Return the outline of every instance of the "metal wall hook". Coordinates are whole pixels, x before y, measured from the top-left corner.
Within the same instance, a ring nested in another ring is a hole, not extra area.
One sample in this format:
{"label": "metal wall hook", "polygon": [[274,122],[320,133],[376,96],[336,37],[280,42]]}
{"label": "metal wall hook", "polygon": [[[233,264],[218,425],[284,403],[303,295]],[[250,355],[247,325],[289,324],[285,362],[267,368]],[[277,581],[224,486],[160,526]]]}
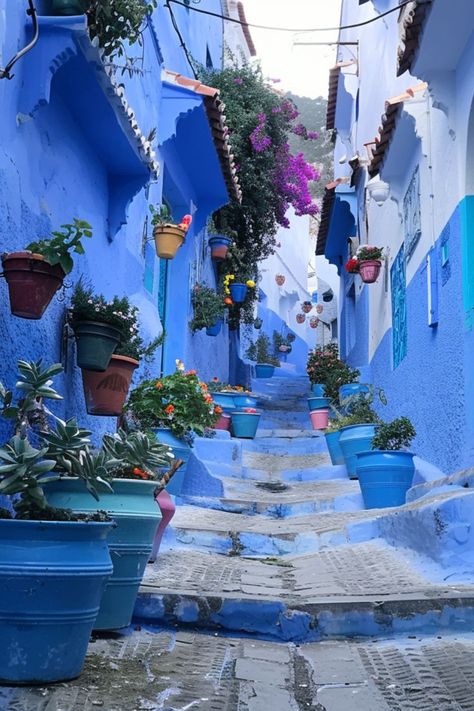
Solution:
{"label": "metal wall hook", "polygon": [[6,66],[4,69],[0,68],[0,79],[7,79],[11,80],[14,76],[11,72],[11,70],[17,61],[21,58],[33,48],[37,42],[39,37],[39,29],[37,13],[33,0],[28,0],[29,7],[26,12],[32,19],[33,33],[33,37],[29,44],[27,45],[14,56]]}

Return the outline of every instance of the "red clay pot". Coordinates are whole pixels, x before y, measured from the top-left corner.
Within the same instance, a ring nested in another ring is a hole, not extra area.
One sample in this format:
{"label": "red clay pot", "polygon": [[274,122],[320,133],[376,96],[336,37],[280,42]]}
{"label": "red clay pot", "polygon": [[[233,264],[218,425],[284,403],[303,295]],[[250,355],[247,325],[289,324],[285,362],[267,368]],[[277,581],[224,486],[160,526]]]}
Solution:
{"label": "red clay pot", "polygon": [[367,260],[360,262],[359,268],[359,272],[363,282],[366,283],[374,283],[377,279],[380,273],[381,267],[381,260]]}
{"label": "red clay pot", "polygon": [[60,265],[50,266],[42,256],[27,251],[4,254],[2,258],[3,272],[8,285],[11,313],[16,316],[27,319],[40,319],[48,306],[57,290],[62,286],[65,275],[64,271]]}
{"label": "red clay pot", "polygon": [[83,369],[82,371],[85,401],[88,414],[99,416],[120,416],[129,390],[134,371],[139,366],[139,361],[125,356],[112,355],[110,364],[104,372],[91,371]]}

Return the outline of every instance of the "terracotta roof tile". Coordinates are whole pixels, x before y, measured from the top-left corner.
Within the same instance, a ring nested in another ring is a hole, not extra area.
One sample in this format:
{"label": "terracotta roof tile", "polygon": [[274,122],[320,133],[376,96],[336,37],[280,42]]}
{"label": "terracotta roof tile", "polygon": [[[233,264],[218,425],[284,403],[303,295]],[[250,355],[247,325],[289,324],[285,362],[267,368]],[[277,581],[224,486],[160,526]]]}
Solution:
{"label": "terracotta roof tile", "polygon": [[335,187],[330,187],[326,186],[325,192],[323,197],[320,216],[321,215],[316,248],[316,256],[323,255],[324,257],[326,244],[330,223],[331,213],[335,198]]}
{"label": "terracotta roof tile", "polygon": [[348,66],[353,65],[355,61],[351,60],[350,61],[340,62],[330,69],[329,74],[329,78],[328,99],[326,117],[326,130],[331,130],[335,128],[335,121],[337,98],[339,78],[342,68]]}
{"label": "terracotta roof tile", "polygon": [[163,70],[162,79],[192,91],[202,96],[214,143],[221,166],[228,191],[231,198],[240,201],[242,197],[233,155],[230,147],[228,135],[229,131],[224,113],[225,105],[220,98],[219,90],[203,84],[197,80],[191,79],[170,70]]}
{"label": "terracotta roof tile", "polygon": [[399,20],[400,26],[400,39],[398,51],[398,63],[397,74],[398,76],[411,69],[413,63],[419,48],[421,38],[426,20],[432,5],[432,0],[415,0],[401,8]]}

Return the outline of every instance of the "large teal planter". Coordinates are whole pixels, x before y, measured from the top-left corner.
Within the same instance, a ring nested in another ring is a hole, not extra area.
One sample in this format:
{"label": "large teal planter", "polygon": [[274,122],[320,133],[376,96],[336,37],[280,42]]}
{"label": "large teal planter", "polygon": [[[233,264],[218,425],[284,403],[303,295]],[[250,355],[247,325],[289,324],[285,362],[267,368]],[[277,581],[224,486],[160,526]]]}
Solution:
{"label": "large teal planter", "polygon": [[73,323],[73,328],[76,340],[76,358],[78,367],[87,370],[102,372],[108,368],[113,354],[120,341],[121,332],[116,328],[104,323],[88,321],[78,321]]}
{"label": "large teal planter", "polygon": [[260,418],[260,413],[254,413],[238,412],[234,411],[231,416],[231,423],[232,433],[234,437],[249,439],[253,439],[256,435]]}
{"label": "large teal planter", "polygon": [[118,629],[130,625],[138,591],[152,548],[154,536],[161,518],[161,512],[154,499],[154,493],[158,482],[126,479],[114,479],[112,483],[114,494],[106,490],[100,492],[100,503],[96,502],[86,490],[82,481],[74,478],[64,478],[46,485],[45,490],[48,502],[57,507],[69,508],[75,511],[92,511],[98,508],[108,511],[117,525],[108,536],[108,543],[113,565],[113,574],[107,583],[94,626],[95,630]]}
{"label": "large teal planter", "polygon": [[243,303],[246,297],[248,288],[246,284],[242,283],[231,283],[229,287],[232,300],[236,303]]}
{"label": "large teal planter", "polygon": [[357,478],[356,471],[357,460],[356,453],[370,450],[376,427],[374,424],[360,424],[341,428],[339,441],[346,465],[347,471],[350,478]]}
{"label": "large teal planter", "polygon": [[333,465],[340,465],[345,463],[344,457],[340,446],[339,439],[341,432],[340,430],[329,433],[325,433],[325,437],[327,446],[331,460]]}
{"label": "large teal planter", "polygon": [[411,486],[415,470],[412,453],[400,451],[390,451],[374,450],[356,454],[356,469],[365,506],[368,509],[400,506],[406,502],[406,493]]}
{"label": "large teal planter", "polygon": [[319,409],[324,409],[328,408],[330,404],[330,400],[328,398],[320,397],[309,397],[307,401],[309,410],[311,411]]}
{"label": "large teal planter", "polygon": [[0,520],[0,683],[17,684],[43,684],[70,680],[80,675],[89,641],[107,579],[113,571],[106,538],[114,523],[48,522]]}
{"label": "large teal planter", "polygon": [[269,378],[273,377],[275,368],[274,366],[267,364],[256,364],[255,369],[257,378]]}
{"label": "large teal planter", "polygon": [[324,384],[318,383],[313,383],[311,386],[311,392],[317,397],[324,397],[325,393],[324,386],[325,388]]}
{"label": "large teal planter", "polygon": [[184,442],[176,437],[169,428],[161,427],[163,428],[154,428],[153,431],[159,441],[170,446],[175,458],[183,460],[184,464],[180,467],[166,486],[166,491],[170,494],[176,496],[180,496],[183,487],[189,459],[191,452],[191,448]]}
{"label": "large teal planter", "polygon": [[234,397],[234,393],[229,391],[230,392],[215,392],[211,393],[213,400],[215,404],[220,406],[226,412],[230,412],[236,408]]}
{"label": "large teal planter", "polygon": [[257,398],[247,394],[241,394],[235,393],[233,398],[235,406],[238,408],[246,407],[255,408],[257,407]]}

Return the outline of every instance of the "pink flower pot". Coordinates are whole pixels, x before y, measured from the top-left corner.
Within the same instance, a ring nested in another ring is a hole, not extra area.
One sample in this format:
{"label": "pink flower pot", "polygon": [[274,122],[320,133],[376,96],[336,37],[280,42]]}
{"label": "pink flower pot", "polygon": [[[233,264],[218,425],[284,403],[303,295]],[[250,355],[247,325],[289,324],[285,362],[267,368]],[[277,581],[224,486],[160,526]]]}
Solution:
{"label": "pink flower pot", "polygon": [[229,431],[230,429],[231,420],[231,416],[227,414],[223,413],[219,418],[219,419],[214,426],[214,429],[224,430]]}
{"label": "pink flower pot", "polygon": [[359,268],[359,272],[363,282],[366,283],[374,283],[377,279],[380,273],[381,267],[381,260],[367,260],[360,262]]}
{"label": "pink flower pot", "polygon": [[318,409],[310,412],[310,416],[312,424],[314,430],[319,430],[326,429],[328,425],[329,413],[329,409]]}

